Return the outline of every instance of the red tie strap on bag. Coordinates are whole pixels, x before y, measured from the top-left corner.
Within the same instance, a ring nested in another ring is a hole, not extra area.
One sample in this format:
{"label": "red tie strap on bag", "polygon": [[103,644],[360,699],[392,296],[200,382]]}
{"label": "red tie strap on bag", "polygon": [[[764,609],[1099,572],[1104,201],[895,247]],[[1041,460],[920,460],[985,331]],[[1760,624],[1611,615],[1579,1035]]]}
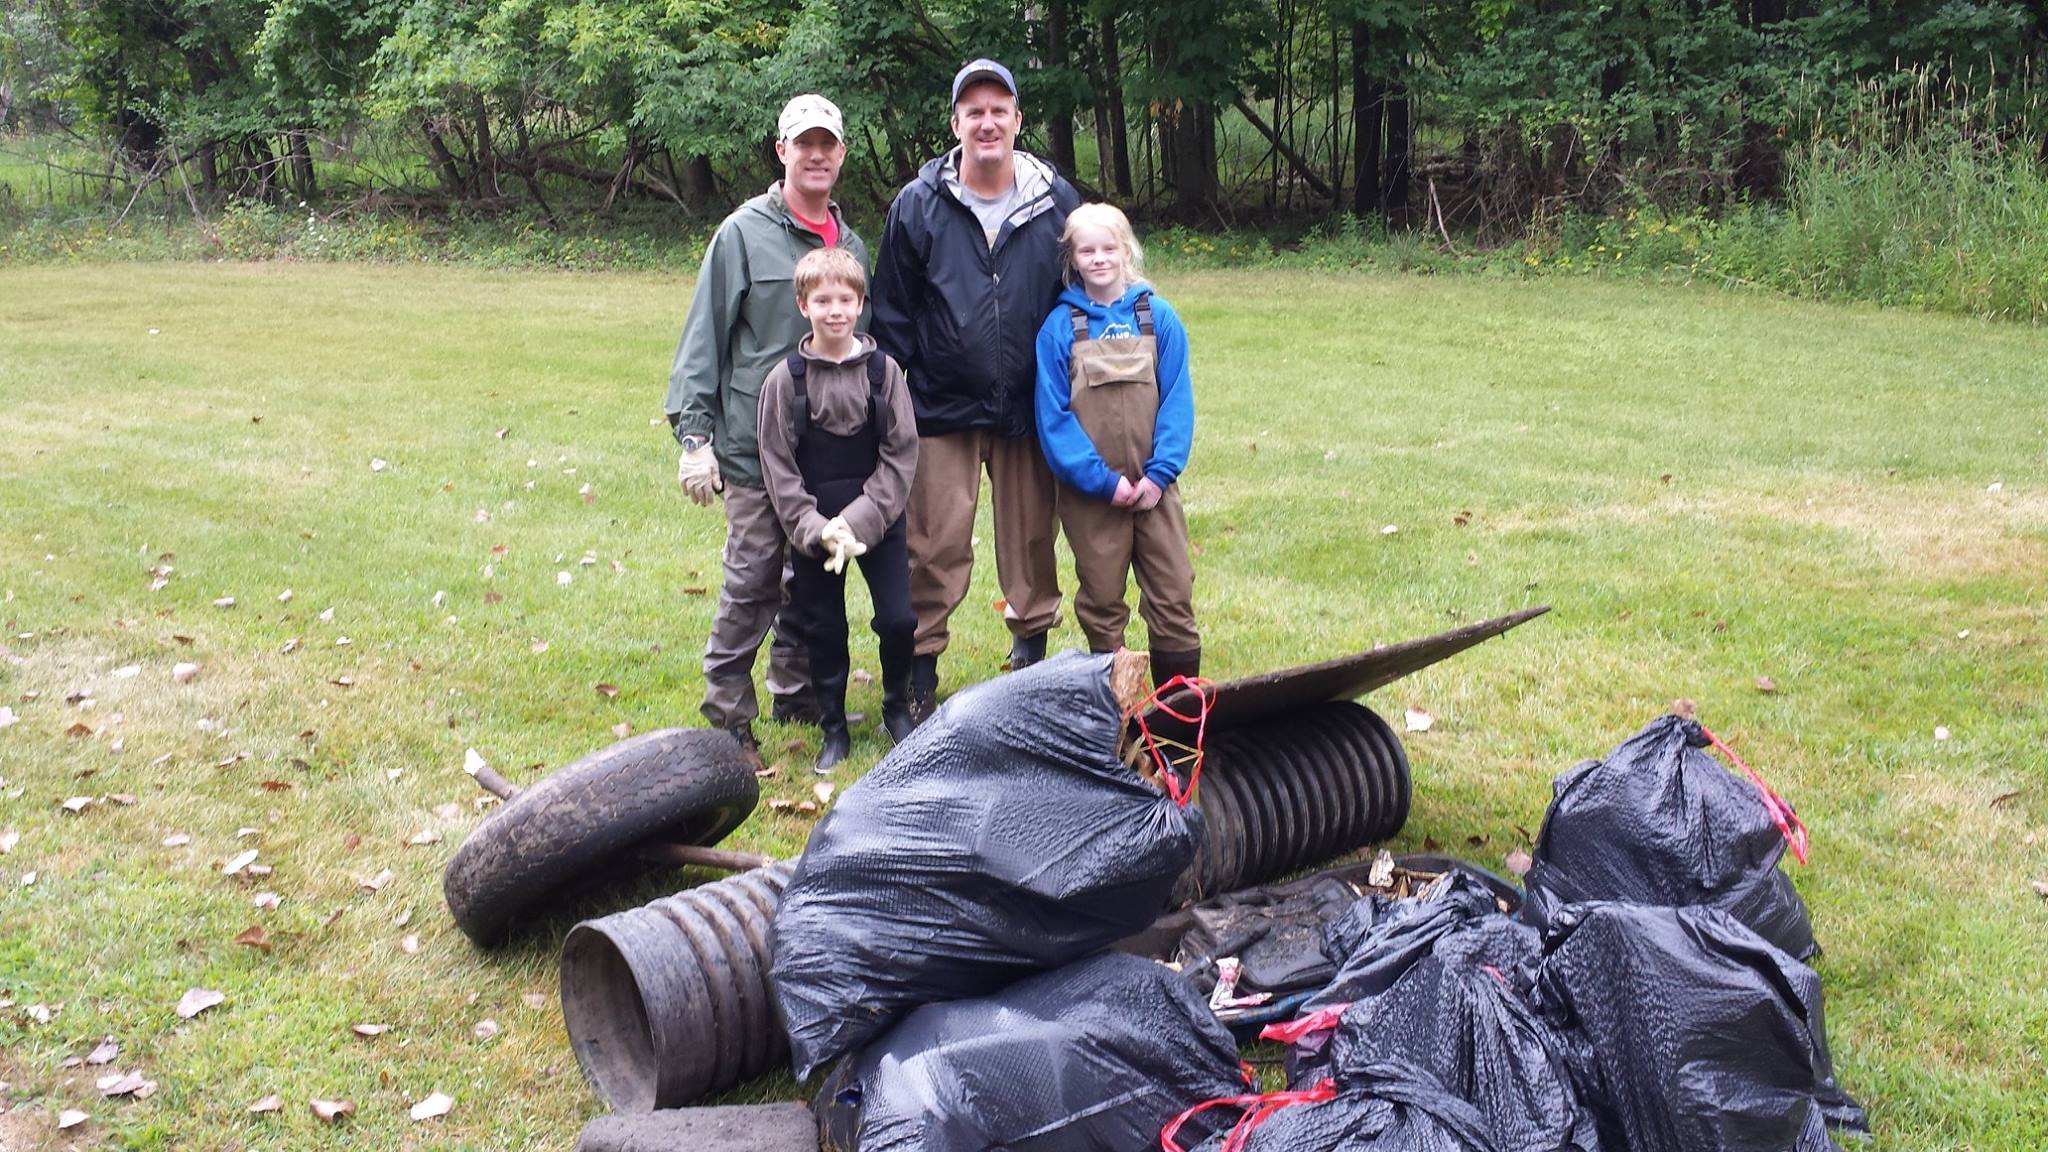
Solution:
{"label": "red tie strap on bag", "polygon": [[[1176,676],[1159,686],[1135,706],[1132,711],[1147,753],[1152,759],[1166,785],[1169,797],[1183,808],[1194,800],[1203,762],[1207,720],[1216,699],[1215,684],[1207,678]],[[1149,717],[1155,712],[1194,729],[1193,745],[1189,745],[1171,736],[1153,732]],[[1197,702],[1193,714],[1185,713],[1166,701],[1183,688],[1193,691]]]}
{"label": "red tie strap on bag", "polygon": [[1197,1104],[1178,1115],[1161,1130],[1161,1152],[1188,1152],[1176,1140],[1179,1130],[1193,1116],[1216,1107],[1235,1107],[1243,1109],[1243,1114],[1231,1129],[1222,1147],[1222,1152],[1241,1152],[1247,1145],[1253,1131],[1276,1111],[1295,1105],[1328,1101],[1337,1097],[1334,1082],[1326,1078],[1307,1089],[1219,1098]]}
{"label": "red tie strap on bag", "polygon": [[1709,742],[1750,779],[1757,788],[1774,822],[1785,839],[1795,859],[1802,865],[1808,864],[1809,843],[1807,828],[1788,802],[1784,800],[1768,785],[1757,771],[1752,768],[1730,747],[1702,725],[1700,729]]}

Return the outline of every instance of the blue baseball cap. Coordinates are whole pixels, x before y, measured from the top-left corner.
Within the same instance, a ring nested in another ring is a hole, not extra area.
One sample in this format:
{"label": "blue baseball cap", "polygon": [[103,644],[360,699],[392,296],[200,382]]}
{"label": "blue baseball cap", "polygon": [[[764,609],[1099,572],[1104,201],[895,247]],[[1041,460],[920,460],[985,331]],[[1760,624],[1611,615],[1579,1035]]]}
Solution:
{"label": "blue baseball cap", "polygon": [[988,58],[980,58],[967,63],[957,72],[952,85],[952,103],[957,104],[963,91],[972,84],[987,81],[1001,84],[1015,99],[1019,94],[1014,78],[1010,70],[1000,63]]}

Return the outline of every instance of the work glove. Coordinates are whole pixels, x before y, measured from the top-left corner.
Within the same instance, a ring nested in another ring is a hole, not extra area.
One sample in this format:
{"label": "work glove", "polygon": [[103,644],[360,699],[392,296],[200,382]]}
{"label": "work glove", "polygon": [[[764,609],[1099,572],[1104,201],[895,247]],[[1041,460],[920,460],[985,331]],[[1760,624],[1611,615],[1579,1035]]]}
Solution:
{"label": "work glove", "polygon": [[1139,512],[1149,511],[1158,504],[1163,495],[1163,490],[1147,476],[1141,479],[1135,487],[1135,493],[1132,508]]}
{"label": "work glove", "polygon": [[1115,492],[1111,499],[1113,506],[1120,508],[1131,508],[1137,497],[1137,488],[1126,478],[1119,476]]}
{"label": "work glove", "polygon": [[716,493],[722,490],[722,479],[714,456],[711,442],[707,437],[701,446],[684,449],[679,460],[678,481],[684,491],[694,503],[704,507],[711,504]]}
{"label": "work glove", "polygon": [[858,541],[848,521],[842,515],[829,520],[821,534],[821,544],[828,555],[823,566],[828,573],[843,574],[849,561],[864,554],[868,547]]}

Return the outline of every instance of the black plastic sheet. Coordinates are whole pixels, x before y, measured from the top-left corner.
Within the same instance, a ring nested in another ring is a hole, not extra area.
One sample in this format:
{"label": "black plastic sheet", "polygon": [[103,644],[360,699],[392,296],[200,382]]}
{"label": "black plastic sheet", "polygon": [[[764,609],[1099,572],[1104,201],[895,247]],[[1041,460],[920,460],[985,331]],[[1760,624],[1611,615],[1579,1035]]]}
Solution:
{"label": "black plastic sheet", "polygon": [[1159,913],[1199,846],[1199,813],[1164,796],[1117,756],[1124,715],[1110,687],[1111,657],[1068,653],[960,692],[861,780],[847,789],[814,831],[777,911],[772,983],[789,1031],[795,1074],[800,1078],[866,1043],[906,1012],[924,1004],[989,995],[1027,976],[1080,959],[1148,926]]}
{"label": "black plastic sheet", "polygon": [[1621,901],[1674,907],[1707,906],[1727,912],[1800,961],[1818,952],[1804,903],[1777,864],[1787,845],[1758,789],[1701,750],[1709,743],[1696,722],[1673,715],[1656,720],[1600,761],[1585,762],[1557,778],[1527,876],[1523,916],[1540,929],[1566,904],[1588,901]]}
{"label": "black plastic sheet", "polygon": [[998,1148],[1023,1152],[1157,1148],[1161,1128],[1176,1115],[1204,1100],[1243,1091],[1235,1043],[1184,979],[1154,961],[1112,952],[1025,980],[991,997],[921,1007],[834,1071],[816,1103],[827,1152],[972,1152]]}
{"label": "black plastic sheet", "polygon": [[1426,1072],[1411,1065],[1393,1063],[1359,1067],[1330,1085],[1333,1093],[1329,1099],[1289,1104],[1261,1114],[1256,1107],[1244,1110],[1241,1131],[1220,1131],[1196,1148],[1196,1152],[1224,1152],[1226,1147],[1251,1152],[1504,1152],[1495,1142],[1484,1116],[1473,1106],[1457,1098]]}

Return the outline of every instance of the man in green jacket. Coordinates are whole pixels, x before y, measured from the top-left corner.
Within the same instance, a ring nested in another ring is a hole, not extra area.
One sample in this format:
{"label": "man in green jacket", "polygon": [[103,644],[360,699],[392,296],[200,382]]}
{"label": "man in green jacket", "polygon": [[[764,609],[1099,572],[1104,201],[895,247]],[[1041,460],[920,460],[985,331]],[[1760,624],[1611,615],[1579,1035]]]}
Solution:
{"label": "man in green jacket", "polygon": [[768,682],[778,721],[815,716],[801,627],[782,606],[787,542],[764,489],[756,438],[760,390],[768,371],[790,353],[809,328],[798,309],[793,284],[794,265],[807,252],[826,246],[844,247],[867,264],[866,246],[844,222],[830,195],[846,155],[841,110],[820,95],[806,94],[790,100],[779,117],[776,149],[785,177],[735,210],[719,227],[707,248],[669,381],[665,410],[682,451],[677,478],[686,494],[701,507],[723,492],[727,529],[722,586],[704,658],[705,697],[700,710],[711,723],[730,730],[758,764],[752,721],[759,715],[752,671],[757,650],[774,622]]}

